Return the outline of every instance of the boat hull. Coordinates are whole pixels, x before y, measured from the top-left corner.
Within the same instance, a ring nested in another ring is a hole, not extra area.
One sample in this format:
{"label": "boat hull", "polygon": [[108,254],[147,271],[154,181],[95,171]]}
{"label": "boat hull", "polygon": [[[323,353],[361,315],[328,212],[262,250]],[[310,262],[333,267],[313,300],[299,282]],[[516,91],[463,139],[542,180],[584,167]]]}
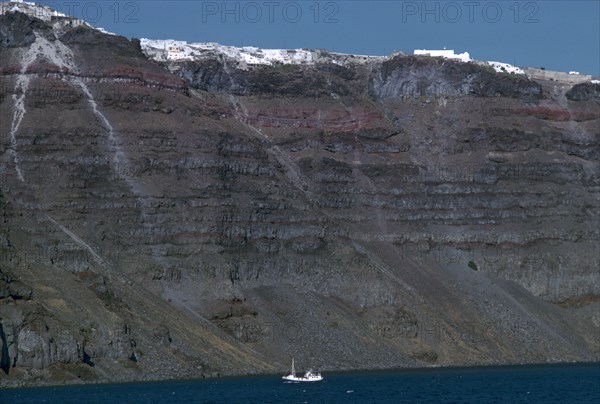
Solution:
{"label": "boat hull", "polygon": [[307,377],[287,376],[283,376],[282,379],[287,381],[296,382],[315,382],[322,381],[323,377],[322,376],[306,378]]}

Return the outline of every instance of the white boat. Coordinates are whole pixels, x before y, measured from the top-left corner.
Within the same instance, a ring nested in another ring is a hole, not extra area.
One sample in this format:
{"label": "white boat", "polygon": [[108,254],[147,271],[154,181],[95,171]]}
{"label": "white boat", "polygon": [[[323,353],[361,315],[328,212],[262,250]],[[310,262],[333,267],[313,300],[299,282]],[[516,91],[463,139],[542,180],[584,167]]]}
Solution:
{"label": "white boat", "polygon": [[319,371],[314,370],[310,369],[305,372],[304,376],[297,376],[295,372],[295,367],[294,360],[293,358],[291,372],[283,376],[282,379],[292,382],[313,382],[322,381],[323,379]]}

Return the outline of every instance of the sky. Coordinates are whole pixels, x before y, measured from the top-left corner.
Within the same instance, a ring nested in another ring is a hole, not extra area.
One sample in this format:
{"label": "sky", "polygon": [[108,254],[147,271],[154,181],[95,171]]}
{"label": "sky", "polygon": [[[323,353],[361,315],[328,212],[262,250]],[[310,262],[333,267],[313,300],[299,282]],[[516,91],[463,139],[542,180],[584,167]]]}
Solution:
{"label": "sky", "polygon": [[411,54],[416,49],[454,49],[456,53],[469,52],[473,59],[505,62],[519,66],[543,67],[549,70],[573,71],[600,76],[600,0],[550,0],[534,1],[498,0],[416,1],[394,0],[375,1],[355,0],[322,1],[308,0],[207,1],[201,0],[176,1],[150,0],[144,1],[86,0],[44,1],[37,2],[129,38],[174,39],[192,42],[215,42],[227,45],[269,48],[321,48],[336,52],[369,55],[388,55],[396,50]]}

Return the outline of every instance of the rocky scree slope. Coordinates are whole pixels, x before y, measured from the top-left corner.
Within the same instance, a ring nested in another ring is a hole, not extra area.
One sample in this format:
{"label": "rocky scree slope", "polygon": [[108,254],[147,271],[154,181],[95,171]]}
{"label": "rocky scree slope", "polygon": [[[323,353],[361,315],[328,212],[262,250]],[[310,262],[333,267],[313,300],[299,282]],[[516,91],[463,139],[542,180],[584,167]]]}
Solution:
{"label": "rocky scree slope", "polygon": [[366,63],[319,63],[313,66],[276,65],[240,69],[233,60],[218,59],[162,64],[145,57],[138,41],[109,35],[60,17],[44,22],[16,12],[0,16],[0,329],[2,385],[141,380],[248,373],[278,373],[287,368],[290,358],[322,370],[599,360],[598,202],[600,86],[586,83],[572,87],[553,82],[537,82],[470,63],[400,55]]}

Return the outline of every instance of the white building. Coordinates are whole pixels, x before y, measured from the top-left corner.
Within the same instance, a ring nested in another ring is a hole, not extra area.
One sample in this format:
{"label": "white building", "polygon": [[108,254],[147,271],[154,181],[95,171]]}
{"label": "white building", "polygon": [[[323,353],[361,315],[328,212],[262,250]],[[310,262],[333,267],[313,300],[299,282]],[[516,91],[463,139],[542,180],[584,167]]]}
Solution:
{"label": "white building", "polygon": [[414,55],[419,55],[435,57],[444,57],[444,58],[460,60],[464,62],[467,62],[471,60],[468,51],[460,54],[455,54],[454,50],[449,50],[443,49],[445,50],[414,50]]}
{"label": "white building", "polygon": [[54,17],[66,17],[66,15],[43,5],[38,5],[34,3],[21,0],[12,0],[14,1],[0,3],[0,15],[11,12],[20,12],[30,16],[36,18],[46,21],[50,21]]}

